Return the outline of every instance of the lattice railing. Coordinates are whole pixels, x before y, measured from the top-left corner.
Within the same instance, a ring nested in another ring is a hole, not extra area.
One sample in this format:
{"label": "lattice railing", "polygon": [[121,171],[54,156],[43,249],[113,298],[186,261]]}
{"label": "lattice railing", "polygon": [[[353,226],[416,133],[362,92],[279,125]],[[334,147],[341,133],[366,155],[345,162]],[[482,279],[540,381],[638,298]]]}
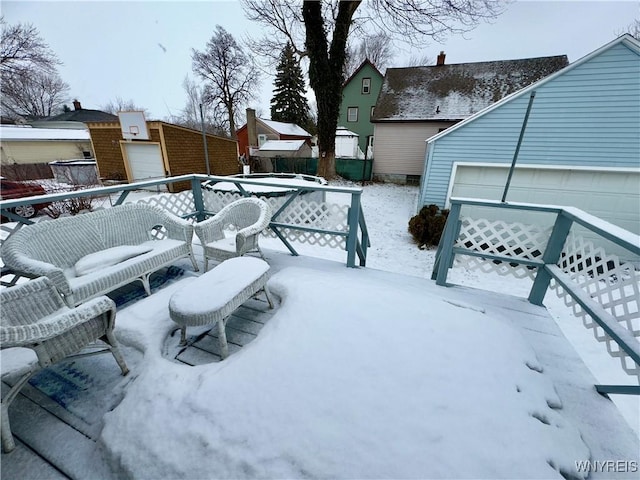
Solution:
{"label": "lattice railing", "polygon": [[[265,198],[271,205],[275,214],[270,227],[265,233],[279,238],[293,254],[298,255],[289,241],[333,248],[341,248],[347,251],[347,266],[354,267],[358,258],[361,266],[365,265],[369,239],[360,201],[361,189],[337,186],[319,185],[315,186],[280,183],[277,187],[287,191],[285,196]],[[0,201],[0,213],[21,226],[32,221],[14,214],[14,209],[20,206],[45,202],[52,202],[85,197],[119,195],[113,206],[128,201],[128,194],[136,190],[153,188],[164,189],[171,184],[191,182],[191,190],[174,194],[163,193],[136,201],[158,206],[193,222],[201,220],[218,211],[224,206],[239,197],[239,193],[206,190],[202,186],[203,182],[224,182],[236,184],[239,190],[245,191],[241,186],[273,186],[268,179],[247,179],[243,178],[208,176],[194,174],[184,176],[68,192],[61,192],[37,197]],[[347,194],[350,198],[349,204],[336,204],[317,200],[324,199],[327,193]],[[7,228],[3,228],[2,240],[11,235]],[[3,271],[2,284],[9,282]]]}
{"label": "lattice railing", "polygon": [[[284,209],[273,221],[294,226],[344,232],[348,232],[348,216],[349,206],[332,203],[305,200],[305,196],[299,196]],[[300,243],[325,247],[346,249],[346,237],[328,233],[304,231],[285,227],[279,231],[289,240]],[[215,212],[220,210],[225,206],[239,198],[239,194],[233,192],[203,191],[203,198],[206,211]],[[279,196],[277,197],[260,197],[271,206],[274,215],[284,205],[289,196]],[[269,228],[263,235],[276,237],[275,233]]]}
{"label": "lattice railing", "polygon": [[[543,229],[536,225],[529,225],[518,222],[507,222],[500,220],[476,219],[465,217],[460,220],[460,229],[455,246],[481,253],[495,255],[503,255],[520,259],[536,259],[540,257],[546,246],[550,234],[551,228]],[[454,267],[461,268],[471,271],[478,270],[484,273],[494,272],[500,275],[511,275],[517,278],[529,278],[533,280],[536,272],[535,268],[515,262],[508,262],[497,260],[487,260],[487,258],[460,254],[455,256]]]}
{"label": "lattice railing", "polygon": [[138,200],[137,202],[159,207],[170,212],[176,216],[185,217],[194,213],[196,209],[193,194],[191,191],[183,191],[175,194],[167,193],[159,194]]}
{"label": "lattice railing", "polygon": [[[447,272],[451,267],[532,279],[533,283],[528,301],[540,305],[548,288],[552,289],[594,335],[597,340],[605,344],[609,354],[620,361],[625,372],[640,381],[640,237],[609,224],[576,209],[474,200],[457,200],[452,200],[452,206],[439,248],[432,277],[440,285],[446,285]],[[463,205],[511,210],[515,209],[556,214],[556,219],[552,229],[513,221],[478,219],[459,216]],[[574,223],[603,240],[602,244],[612,245],[619,250],[627,252],[627,258],[636,259],[624,261],[575,232]],[[596,385],[600,393],[627,393],[640,394],[640,386]]]}
{"label": "lattice railing", "polygon": [[[627,330],[636,338],[640,338],[640,273],[631,262],[623,262],[615,255],[607,254],[603,247],[597,247],[591,242],[571,232],[568,237],[562,253],[561,259],[557,264],[583,292],[614,317],[620,326]],[[553,279],[550,287],[564,302],[567,307],[571,308],[574,315],[581,320],[584,326],[592,331],[594,336],[598,341],[606,344],[607,351],[611,356],[619,359],[623,368],[628,374],[637,376],[640,384],[640,368],[611,337],[576,301],[571,294]]]}

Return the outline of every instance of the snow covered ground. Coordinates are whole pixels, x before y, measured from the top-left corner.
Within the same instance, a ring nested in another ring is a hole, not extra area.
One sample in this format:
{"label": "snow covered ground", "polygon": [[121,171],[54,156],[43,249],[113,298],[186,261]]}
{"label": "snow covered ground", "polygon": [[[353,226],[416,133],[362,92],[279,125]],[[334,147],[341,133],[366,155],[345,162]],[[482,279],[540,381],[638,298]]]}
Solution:
{"label": "snow covered ground", "polygon": [[[221,363],[192,367],[171,363],[161,352],[168,333],[175,328],[167,312],[168,296],[191,280],[187,277],[118,312],[116,334],[127,350],[138,352],[127,358],[131,368],[122,402],[105,416],[105,426],[99,442],[109,466],[118,477],[147,478],[541,478],[585,478],[588,472],[579,470],[575,462],[591,460],[637,462],[639,458],[614,456],[629,450],[628,435],[610,431],[607,421],[608,401],[588,390],[589,400],[600,406],[576,422],[568,405],[562,406],[557,381],[571,383],[575,371],[570,366],[542,364],[522,330],[513,324],[518,315],[530,315],[533,331],[539,308],[502,294],[526,297],[530,281],[466,271],[453,271],[451,281],[498,291],[499,306],[478,302],[491,296],[462,289],[442,289],[429,280],[435,251],[417,249],[406,229],[408,220],[415,212],[416,187],[374,184],[364,187],[362,202],[372,241],[365,270],[344,268],[345,252],[296,244],[301,255],[339,261],[343,264],[286,256],[284,246],[276,239],[260,241],[269,258],[280,265],[270,284],[281,305],[256,339]],[[555,296],[548,295],[544,303],[600,381],[630,383],[617,363]],[[638,436],[638,398],[618,404]],[[603,435],[598,441],[612,456],[593,458],[588,444],[595,439],[581,428]]]}

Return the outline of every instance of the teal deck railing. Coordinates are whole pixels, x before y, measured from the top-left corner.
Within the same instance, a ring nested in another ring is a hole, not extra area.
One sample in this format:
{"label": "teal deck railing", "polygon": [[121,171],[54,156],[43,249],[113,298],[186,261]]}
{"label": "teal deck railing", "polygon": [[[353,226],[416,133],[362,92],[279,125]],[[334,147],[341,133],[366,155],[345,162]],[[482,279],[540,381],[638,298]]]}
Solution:
{"label": "teal deck railing", "polygon": [[[540,306],[549,288],[554,289],[593,332],[596,339],[605,343],[610,354],[620,359],[623,370],[640,380],[640,272],[638,266],[640,255],[640,237],[575,208],[469,199],[452,199],[450,212],[436,256],[432,277],[441,286],[447,285],[447,278],[456,258],[471,259],[485,271],[501,269],[505,272],[519,268],[534,280],[527,301]],[[640,385],[596,385],[597,390],[604,394],[640,394]],[[524,223],[522,219],[527,214],[532,218],[537,215],[540,222],[538,226]],[[609,253],[607,249],[617,251],[616,255]]]}
{"label": "teal deck railing", "polygon": [[[290,239],[308,239],[314,236],[321,238],[326,246],[343,246],[347,253],[346,263],[348,267],[365,266],[369,239],[361,203],[362,188],[327,186],[312,182],[305,184],[282,181],[275,188],[278,192],[278,199],[268,199],[274,210],[270,228],[274,235],[282,241],[292,255],[299,255]],[[113,206],[119,205],[126,201],[132,191],[154,189],[158,191],[171,184],[190,182],[191,189],[175,194],[161,193],[154,203],[183,218],[200,221],[215,214],[223,205],[240,196],[263,195],[258,192],[252,193],[252,189],[275,187],[268,179],[252,179],[233,177],[192,174],[188,175],[103,187],[90,188],[68,192],[54,193],[42,196],[0,201],[0,214],[21,226],[32,224],[33,220],[17,216],[12,210],[18,206],[64,201],[76,198],[96,198],[116,196]],[[324,198],[329,193],[342,194],[350,198],[347,205],[338,206],[322,201],[301,200],[311,192]],[[205,190],[201,184],[206,181],[211,184],[218,182],[233,183],[238,191],[223,194]],[[4,225],[5,237],[11,234],[11,230]]]}

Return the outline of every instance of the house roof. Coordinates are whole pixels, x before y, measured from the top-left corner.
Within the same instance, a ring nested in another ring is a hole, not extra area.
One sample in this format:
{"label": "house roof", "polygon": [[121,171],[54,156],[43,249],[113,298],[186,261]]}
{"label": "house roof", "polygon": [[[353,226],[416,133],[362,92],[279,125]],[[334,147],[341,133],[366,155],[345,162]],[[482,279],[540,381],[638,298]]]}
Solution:
{"label": "house roof", "polygon": [[566,55],[525,59],[425,66],[387,69],[380,94],[374,112],[372,122],[395,121],[457,121],[468,117],[507,96],[567,66],[568,60]]}
{"label": "house roof", "polygon": [[263,123],[267,127],[279,134],[284,135],[293,135],[311,137],[311,134],[299,126],[295,124],[263,119],[258,118],[257,120]]}
{"label": "house roof", "polygon": [[621,43],[625,45],[630,49],[634,51],[640,56],[640,42],[629,34],[625,34],[612,41],[581,58],[562,69],[527,86],[507,96],[451,127],[427,139],[427,143],[431,143],[444,136],[450,134],[454,131],[483,116],[504,104],[522,96],[530,94],[530,92],[583,64],[607,50]]}
{"label": "house roof", "polygon": [[258,149],[261,151],[297,151],[305,144],[305,140],[268,140]]}
{"label": "house roof", "polygon": [[10,126],[4,125],[0,127],[0,138],[4,141],[90,141],[90,135],[87,129],[60,129],[38,128],[19,126]]}
{"label": "house roof", "polygon": [[40,122],[57,121],[71,121],[87,123],[88,122],[119,122],[118,116],[99,110],[85,109],[81,108],[76,110],[72,110],[55,116],[39,119]]}
{"label": "house roof", "polygon": [[371,66],[376,73],[381,77],[383,77],[383,75],[371,61],[367,58],[361,64],[354,72],[343,84],[343,88],[350,83],[355,76],[367,65]]}

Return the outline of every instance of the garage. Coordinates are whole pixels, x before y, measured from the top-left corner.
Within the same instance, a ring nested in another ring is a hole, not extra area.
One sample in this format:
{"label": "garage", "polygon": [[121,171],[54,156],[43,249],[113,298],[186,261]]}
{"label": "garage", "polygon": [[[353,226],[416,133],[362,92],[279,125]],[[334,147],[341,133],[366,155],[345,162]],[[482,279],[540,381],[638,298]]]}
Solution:
{"label": "garage", "polygon": [[122,143],[124,151],[126,169],[129,181],[132,182],[156,179],[165,177],[165,170],[159,143],[128,143]]}
{"label": "garage", "polygon": [[[639,169],[623,168],[599,168],[577,167],[573,168],[529,165],[517,166],[514,173],[506,200],[510,201],[567,206],[574,206],[634,233],[640,234],[640,173]],[[496,200],[501,200],[509,170],[509,165],[501,164],[474,164],[454,163],[452,178],[447,199],[455,197],[478,198]]]}

